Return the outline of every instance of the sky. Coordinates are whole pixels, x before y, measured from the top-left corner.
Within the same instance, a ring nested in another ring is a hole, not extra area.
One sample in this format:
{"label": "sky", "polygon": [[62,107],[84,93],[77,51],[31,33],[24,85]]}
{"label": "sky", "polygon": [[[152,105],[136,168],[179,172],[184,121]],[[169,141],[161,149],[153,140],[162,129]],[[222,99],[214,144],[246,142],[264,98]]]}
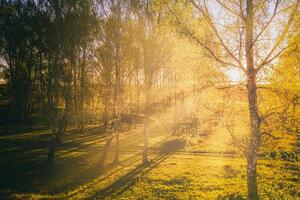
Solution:
{"label": "sky", "polygon": [[236,68],[232,68],[225,71],[226,76],[230,79],[230,81],[235,83],[237,82],[241,82],[245,80],[245,78],[243,72],[240,72],[242,71]]}

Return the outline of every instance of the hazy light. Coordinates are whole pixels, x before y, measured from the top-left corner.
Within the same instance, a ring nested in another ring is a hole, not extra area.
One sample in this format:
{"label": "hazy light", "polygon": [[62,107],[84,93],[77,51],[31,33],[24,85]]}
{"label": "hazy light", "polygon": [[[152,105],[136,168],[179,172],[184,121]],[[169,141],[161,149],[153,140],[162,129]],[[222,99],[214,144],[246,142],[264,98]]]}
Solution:
{"label": "hazy light", "polygon": [[233,68],[234,69],[229,69],[225,71],[226,76],[228,77],[231,82],[243,82],[241,81],[245,80],[244,74],[241,71],[241,70]]}

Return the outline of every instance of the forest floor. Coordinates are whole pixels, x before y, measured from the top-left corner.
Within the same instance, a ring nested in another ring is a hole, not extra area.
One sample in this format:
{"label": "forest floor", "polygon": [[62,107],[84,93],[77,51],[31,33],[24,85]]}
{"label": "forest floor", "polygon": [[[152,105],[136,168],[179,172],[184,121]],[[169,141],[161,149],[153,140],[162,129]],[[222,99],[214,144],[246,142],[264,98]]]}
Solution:
{"label": "forest floor", "polygon": [[[142,165],[143,133],[142,124],[129,130],[125,127],[120,132],[120,162],[117,166],[111,164],[114,153],[115,144],[113,143],[104,169],[98,166],[100,156],[107,138],[107,134],[99,133],[99,126],[89,126],[83,133],[78,133],[70,128],[63,138],[63,145],[58,149],[54,163],[50,166],[45,164],[48,143],[50,136],[47,130],[43,130],[0,136],[0,199],[128,199],[246,199],[247,194],[246,177],[246,161],[244,157],[236,153],[228,143],[229,137],[221,127],[212,127],[204,132],[200,133],[199,137],[191,138],[188,147],[184,136],[171,136],[170,131],[171,118],[176,111],[172,110],[154,116],[149,131],[149,156],[151,161],[149,165]],[[258,168],[259,191],[262,199],[295,199],[300,198],[299,188],[300,163],[296,162],[277,160],[266,159],[259,159]],[[179,108],[188,112],[194,110],[192,100],[186,102]]]}

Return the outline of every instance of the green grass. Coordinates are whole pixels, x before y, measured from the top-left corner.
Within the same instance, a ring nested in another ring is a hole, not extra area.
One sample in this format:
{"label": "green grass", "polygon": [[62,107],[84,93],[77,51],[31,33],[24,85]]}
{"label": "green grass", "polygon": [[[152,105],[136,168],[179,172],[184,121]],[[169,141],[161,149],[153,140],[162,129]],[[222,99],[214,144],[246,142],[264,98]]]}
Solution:
{"label": "green grass", "polygon": [[[1,194],[3,198],[20,199],[150,199],[233,199],[246,198],[247,192],[246,184],[245,159],[236,155],[218,153],[209,151],[211,145],[206,145],[207,149],[200,145],[193,145],[194,151],[189,152],[185,151],[185,141],[181,138],[168,135],[162,130],[151,134],[151,148],[150,154],[151,164],[147,166],[141,165],[142,137],[142,127],[121,134],[121,163],[117,166],[110,165],[113,155],[114,144],[111,148],[106,169],[98,168],[97,163],[106,137],[92,130],[80,134],[70,130],[64,137],[64,146],[59,149],[55,162],[51,167],[44,164],[49,136],[45,131],[12,135],[0,137],[1,153],[1,182]],[[297,181],[299,181],[299,163],[294,162],[267,160],[260,160],[258,169],[259,177],[259,190],[264,199],[296,199],[299,195]],[[224,151],[225,145],[220,149]]]}
{"label": "green grass", "polygon": [[[50,166],[45,164],[47,149],[50,138],[48,131],[44,130],[0,136],[0,199],[127,199],[215,199],[247,199],[246,160],[230,143],[230,134],[220,126],[201,131],[200,137],[189,138],[190,146],[187,151],[185,138],[181,136],[171,136],[168,125],[172,116],[172,112],[166,112],[163,114],[154,116],[149,130],[150,164],[145,166],[141,164],[142,160],[143,138],[143,127],[139,126],[135,129],[127,131],[126,127],[121,131],[120,144],[120,165],[111,165],[114,153],[114,140],[110,149],[105,169],[100,168],[98,164],[107,136],[99,131],[99,127],[89,127],[84,133],[78,133],[70,128],[63,137],[63,144],[57,151],[54,163]],[[300,169],[300,162],[292,161],[275,160],[261,157],[258,163],[258,174],[259,192],[261,199],[300,199],[299,185]]]}

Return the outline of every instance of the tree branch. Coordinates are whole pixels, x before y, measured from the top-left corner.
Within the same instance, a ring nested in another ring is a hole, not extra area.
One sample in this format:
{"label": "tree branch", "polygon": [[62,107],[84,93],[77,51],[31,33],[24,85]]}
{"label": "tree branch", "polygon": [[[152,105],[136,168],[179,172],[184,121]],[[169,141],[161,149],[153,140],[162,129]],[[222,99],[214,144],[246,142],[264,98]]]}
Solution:
{"label": "tree branch", "polygon": [[270,137],[273,137],[271,138],[278,140],[283,138],[281,137],[277,137],[273,135],[270,133],[266,132],[262,132],[261,135],[261,136],[266,135]]}
{"label": "tree branch", "polygon": [[217,0],[217,2],[229,12],[239,17],[243,20],[245,20],[244,16],[240,13],[237,12],[230,8],[223,2],[220,1],[222,0]]}
{"label": "tree branch", "polygon": [[222,46],[228,54],[243,70],[244,71],[246,71],[243,66],[243,65],[239,59],[235,57],[223,40],[220,35],[216,27],[213,22],[206,5],[205,6],[205,10],[198,5],[192,0],[191,1],[191,2],[198,11],[203,14],[203,15],[210,26],[214,32],[215,34]]}
{"label": "tree branch", "polygon": [[272,61],[282,53],[286,48],[285,48],[274,56],[274,57],[270,59],[270,58],[274,52],[283,41],[285,37],[288,32],[292,22],[298,9],[300,0],[297,0],[297,3],[296,3],[292,12],[290,16],[287,24],[284,28],[283,31],[280,36],[278,36],[277,40],[270,52],[267,55],[263,61],[258,66],[255,70],[255,74],[257,74],[266,64],[271,62]]}
{"label": "tree branch", "polygon": [[[246,75],[246,70],[242,67],[239,65],[233,63],[227,62],[219,58],[210,47],[209,47],[195,35],[195,33],[191,30],[190,29],[186,24],[182,23],[180,19],[178,17],[168,5],[166,5],[168,9],[173,15],[175,17],[176,21],[182,27],[180,27],[183,32],[182,33],[189,37],[189,38],[193,40],[197,43],[208,52],[210,56],[211,56],[218,62],[223,64],[223,65],[235,67],[241,69]],[[221,43],[220,45],[222,45]]]}
{"label": "tree branch", "polygon": [[286,47],[282,49],[272,57],[267,60],[264,60],[255,70],[255,74],[256,74],[266,65],[270,63],[275,59],[281,55],[284,51],[294,45],[295,44],[290,44],[292,45],[286,46]]}
{"label": "tree branch", "polygon": [[258,39],[263,33],[271,23],[277,14],[276,14],[280,1],[281,0],[277,0],[275,6],[273,13],[273,14],[270,19],[267,23],[261,30],[258,34],[253,41],[253,46],[257,41]]}

